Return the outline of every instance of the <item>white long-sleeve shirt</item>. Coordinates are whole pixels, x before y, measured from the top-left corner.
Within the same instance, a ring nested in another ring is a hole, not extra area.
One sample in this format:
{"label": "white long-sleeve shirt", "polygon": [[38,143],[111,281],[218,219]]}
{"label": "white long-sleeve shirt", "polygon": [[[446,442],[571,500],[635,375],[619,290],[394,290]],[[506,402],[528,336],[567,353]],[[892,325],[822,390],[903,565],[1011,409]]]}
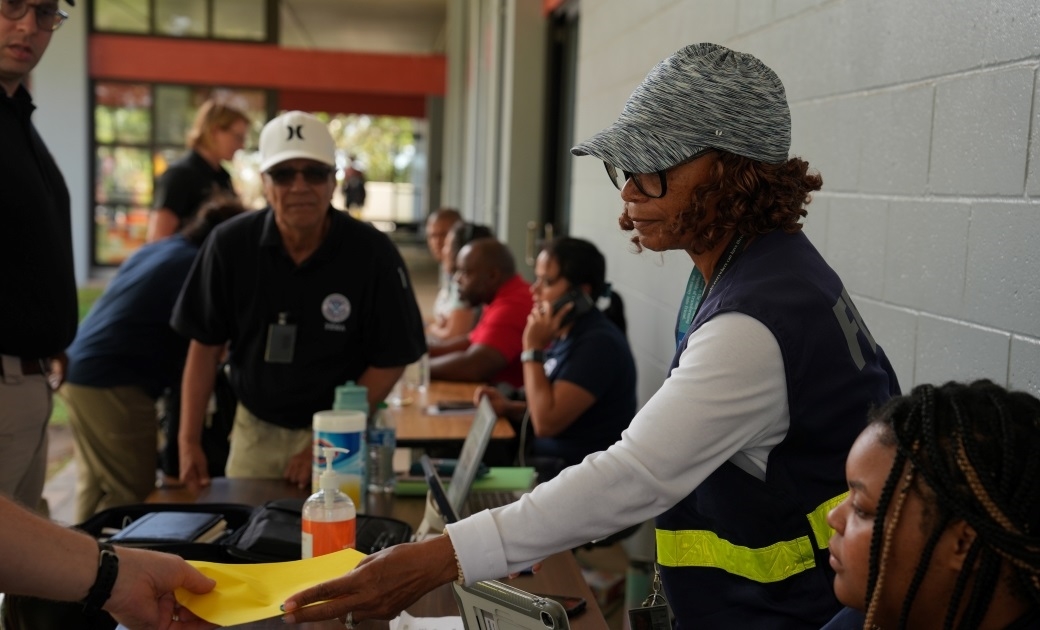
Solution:
{"label": "white long-sleeve shirt", "polygon": [[690,494],[700,483],[727,460],[764,480],[769,451],[784,439],[790,421],[783,359],[774,335],[759,321],[741,313],[724,313],[710,319],[692,336],[671,376],[636,415],[618,443],[568,469],[552,481],[540,485],[514,504],[477,514],[447,527],[467,582],[498,578],[522,569],[558,551],[572,548],[657,516]]}

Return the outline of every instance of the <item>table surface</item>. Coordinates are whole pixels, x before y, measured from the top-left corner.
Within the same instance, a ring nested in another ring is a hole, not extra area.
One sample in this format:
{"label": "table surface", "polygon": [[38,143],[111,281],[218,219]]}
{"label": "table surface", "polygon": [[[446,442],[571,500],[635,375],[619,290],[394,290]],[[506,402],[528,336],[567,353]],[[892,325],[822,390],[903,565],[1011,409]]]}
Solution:
{"label": "table surface", "polygon": [[[506,583],[529,592],[581,596],[587,601],[587,607],[585,612],[570,620],[573,630],[604,630],[607,625],[594,597],[584,580],[572,552],[566,551],[548,557],[537,575],[518,577]],[[184,488],[158,489],[149,496],[148,502],[242,503],[254,506],[278,498],[306,497],[309,493],[281,480],[262,480],[214,478],[210,486],[196,493]],[[417,527],[422,517],[425,503],[424,498],[370,495],[366,513],[397,518]],[[457,616],[459,612],[449,585],[444,585],[427,594],[406,610],[415,617]],[[233,627],[254,630],[292,627],[275,618]],[[335,620],[294,626],[311,630],[343,629],[343,625]],[[369,620],[357,625],[364,630],[374,630],[388,627],[388,622]]]}
{"label": "table surface", "polygon": [[[476,383],[432,381],[426,394],[426,400],[414,400],[407,404],[393,409],[397,419],[396,438],[398,446],[424,446],[446,442],[461,442],[467,437],[475,413],[464,413],[444,415],[428,415],[425,407],[438,401],[453,400],[472,400],[474,392],[479,385]],[[507,420],[500,418],[493,429],[492,440],[503,440],[515,438],[515,432]]]}

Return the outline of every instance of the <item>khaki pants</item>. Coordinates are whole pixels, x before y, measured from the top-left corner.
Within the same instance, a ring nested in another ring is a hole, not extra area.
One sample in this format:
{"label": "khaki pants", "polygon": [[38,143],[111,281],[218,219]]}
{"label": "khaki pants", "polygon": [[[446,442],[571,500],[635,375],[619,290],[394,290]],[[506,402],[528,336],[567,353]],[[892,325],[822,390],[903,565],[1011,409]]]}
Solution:
{"label": "khaki pants", "polygon": [[289,429],[264,421],[240,404],[237,407],[230,439],[230,451],[225,471],[227,478],[257,478],[282,479],[290,459],[305,448],[310,448],[313,442],[313,434],[311,428],[299,429]]}
{"label": "khaki pants", "polygon": [[76,520],[81,523],[98,511],[114,507],[143,502],[154,488],[156,479],[158,426],[155,400],[139,387],[125,386],[106,388],[89,387],[66,383],[59,392],[68,405],[70,423],[73,427],[77,478]]}
{"label": "khaki pants", "polygon": [[51,389],[44,375],[22,375],[20,359],[2,354],[3,374],[0,378],[0,493],[17,501],[26,507],[36,510],[40,506],[46,473],[47,459],[47,426],[52,408]]}

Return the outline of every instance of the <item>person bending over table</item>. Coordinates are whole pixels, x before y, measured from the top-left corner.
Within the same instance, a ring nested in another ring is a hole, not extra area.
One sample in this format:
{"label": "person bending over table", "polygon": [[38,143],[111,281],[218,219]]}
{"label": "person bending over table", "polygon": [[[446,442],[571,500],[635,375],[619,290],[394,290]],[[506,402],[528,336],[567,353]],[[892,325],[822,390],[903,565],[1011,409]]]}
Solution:
{"label": "person bending over table", "polygon": [[143,246],[123,263],[82,322],[75,339],[66,352],[68,359],[64,384],[59,391],[67,405],[75,443],[77,482],[75,522],[83,522],[96,512],[121,505],[143,502],[156,485],[156,401],[165,389],[179,383],[189,342],[168,326],[176,299],[203,243],[217,225],[246,211],[235,197],[219,197],[205,202],[200,210],[178,234]]}
{"label": "person bending over table", "polygon": [[[538,470],[540,483],[553,478],[562,468],[579,463],[588,454],[604,450],[617,441],[636,412],[636,371],[634,359],[623,331],[624,322],[623,307],[605,280],[605,258],[592,242],[566,236],[547,243],[537,257],[535,267],[536,278],[531,288],[535,303],[528,317],[523,336],[524,401],[509,400],[495,387],[480,387],[474,394],[475,401],[486,395],[499,416],[507,416],[523,434],[528,416],[535,440],[529,449],[525,449],[525,462]],[[597,309],[598,298],[610,300],[607,313]]]}
{"label": "person bending over table", "polygon": [[1040,507],[1035,486],[1040,476],[1040,400],[1024,392],[1011,392],[984,379],[970,384],[919,385],[908,395],[893,399],[877,413],[854,444],[845,466],[850,494],[827,517],[835,532],[830,541],[831,565],[835,568],[834,589],[839,601],[857,610],[845,610],[824,629],[880,628],[1040,628]]}
{"label": "person bending over table", "polygon": [[470,583],[516,572],[543,558],[655,517],[658,567],[678,628],[819,628],[841,609],[830,586],[826,514],[845,494],[844,461],[869,412],[900,391],[891,365],[863,322],[842,282],[800,229],[805,206],[823,182],[802,159],[789,156],[791,120],[784,89],[777,75],[757,58],[713,44],[689,45],[655,66],[630,97],[618,121],[571,151],[600,158],[623,203],[620,223],[641,249],[685,251],[694,264],[678,320],[682,333],[667,379],[636,415],[618,443],[570,468],[508,506],[480,513],[446,527],[447,536],[395,547],[367,558],[355,571],[292,596],[285,603],[287,622],[349,616],[351,620],[391,617],[430,588],[456,580]]}

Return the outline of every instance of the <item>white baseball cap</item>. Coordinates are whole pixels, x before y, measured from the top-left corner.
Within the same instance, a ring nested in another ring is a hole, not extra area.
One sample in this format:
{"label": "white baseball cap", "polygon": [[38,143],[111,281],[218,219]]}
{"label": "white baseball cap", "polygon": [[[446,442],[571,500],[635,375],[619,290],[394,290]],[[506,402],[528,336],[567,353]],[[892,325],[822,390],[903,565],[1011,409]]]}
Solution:
{"label": "white baseball cap", "polygon": [[261,131],[259,145],[261,159],[260,168],[261,172],[267,172],[271,167],[288,160],[300,158],[310,159],[330,166],[335,167],[335,144],[326,124],[313,115],[300,111],[290,111],[279,116],[268,122]]}

